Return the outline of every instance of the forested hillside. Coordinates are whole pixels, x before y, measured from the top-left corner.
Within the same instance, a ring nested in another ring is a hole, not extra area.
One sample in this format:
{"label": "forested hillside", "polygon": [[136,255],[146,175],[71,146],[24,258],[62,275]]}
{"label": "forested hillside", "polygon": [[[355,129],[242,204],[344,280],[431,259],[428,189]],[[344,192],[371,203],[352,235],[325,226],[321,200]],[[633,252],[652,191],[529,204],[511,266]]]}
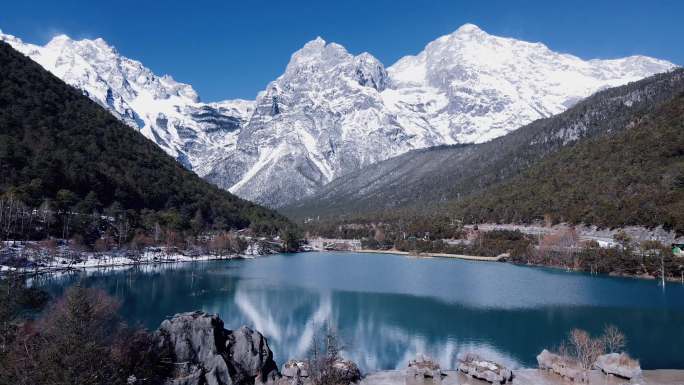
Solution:
{"label": "forested hillside", "polygon": [[[555,220],[593,223],[606,226],[630,224],[677,226],[674,216],[665,214],[679,195],[661,190],[665,186],[674,187],[681,154],[677,155],[678,114],[679,97],[684,91],[684,70],[680,69],[624,86],[601,91],[565,112],[550,118],[538,120],[507,135],[483,144],[442,147],[416,151],[376,164],[334,181],[325,188],[323,192],[284,209],[285,213],[299,219],[307,217],[342,222],[389,220],[411,221],[419,217],[433,218],[437,216],[460,219],[466,222],[497,221],[530,222],[551,213]],[[650,131],[661,133],[644,140],[637,135]],[[563,186],[583,183],[582,189],[566,190]],[[645,191],[659,191],[663,194],[650,194]],[[612,165],[611,169],[598,169]],[[600,197],[593,192],[602,192]]]}
{"label": "forested hillside", "polygon": [[583,140],[546,158],[523,173],[481,194],[473,195],[463,200],[450,202],[448,211],[455,215],[480,221],[527,222],[548,215],[555,220],[573,223],[589,223],[604,227],[618,227],[628,225],[643,225],[649,227],[662,225],[667,229],[673,229],[680,234],[684,234],[684,92],[673,100],[653,112],[638,119],[626,130],[613,135],[603,136]]}
{"label": "forested hillside", "polygon": [[275,212],[243,200],[204,181],[184,168],[142,135],[123,124],[101,107],[36,64],[4,43],[0,41],[0,219],[3,237],[37,238],[51,235],[66,237],[75,234],[90,236],[105,222],[117,223],[132,233],[135,228],[150,232],[151,228],[198,232],[210,229],[223,230],[249,227],[259,233],[274,233],[290,224],[287,219]]}

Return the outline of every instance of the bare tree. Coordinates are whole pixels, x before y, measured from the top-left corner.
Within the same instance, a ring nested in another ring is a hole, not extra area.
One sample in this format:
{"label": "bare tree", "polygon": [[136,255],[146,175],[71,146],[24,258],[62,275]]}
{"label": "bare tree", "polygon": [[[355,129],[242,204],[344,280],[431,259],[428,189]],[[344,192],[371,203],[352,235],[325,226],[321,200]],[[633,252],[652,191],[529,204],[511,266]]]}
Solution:
{"label": "bare tree", "polygon": [[566,349],[570,355],[584,372],[584,379],[586,382],[588,373],[592,368],[598,357],[606,352],[603,338],[592,338],[587,331],[579,329],[573,329],[570,334]]}
{"label": "bare tree", "polygon": [[605,325],[604,332],[602,337],[604,342],[605,347],[608,352],[613,353],[619,352],[626,347],[626,337],[616,326],[612,325]]}
{"label": "bare tree", "polygon": [[623,249],[627,249],[630,245],[632,240],[630,236],[623,230],[619,230],[618,232],[614,234],[613,238]]}
{"label": "bare tree", "polygon": [[230,234],[226,232],[223,232],[213,237],[209,242],[209,248],[212,252],[217,254],[219,257],[223,257],[225,253],[231,251],[231,246],[232,240]]}
{"label": "bare tree", "polygon": [[[540,241],[539,248],[539,253],[541,257],[546,258],[553,262],[569,267],[577,268],[577,262],[574,257],[578,247],[579,239],[576,230],[572,227],[563,227],[545,235]],[[559,260],[554,261],[558,256]]]}
{"label": "bare tree", "polygon": [[162,234],[162,229],[159,223],[160,222],[155,222],[154,227],[154,239],[155,245],[158,245],[161,240]]}
{"label": "bare tree", "polygon": [[348,361],[343,361],[340,355],[342,347],[336,333],[328,326],[319,334],[315,334],[312,343],[308,361],[309,371],[309,377],[313,385],[347,385],[359,378],[360,374],[356,365]]}

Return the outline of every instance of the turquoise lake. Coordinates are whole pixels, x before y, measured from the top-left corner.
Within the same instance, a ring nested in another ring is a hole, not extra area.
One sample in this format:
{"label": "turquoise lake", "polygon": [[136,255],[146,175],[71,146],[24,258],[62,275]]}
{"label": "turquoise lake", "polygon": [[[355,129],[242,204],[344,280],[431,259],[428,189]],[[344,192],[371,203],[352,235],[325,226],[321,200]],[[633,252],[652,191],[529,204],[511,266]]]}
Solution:
{"label": "turquoise lake", "polygon": [[643,368],[684,368],[684,284],[668,283],[664,289],[656,281],[598,276],[492,262],[475,262],[441,258],[419,259],[395,255],[327,252],[318,253],[281,254],[250,260],[215,261],[93,270],[39,277],[37,283],[55,295],[79,281],[86,286],[101,287],[122,301],[121,313],[130,322],[154,329],[169,315],[198,309],[219,314],[229,329],[245,324],[262,332],[268,339],[279,366],[290,358],[305,358],[313,336],[326,326],[336,331],[343,343],[345,356],[356,361],[366,371],[401,368],[417,353],[425,353],[439,360],[444,367],[453,369],[456,356],[460,351],[475,351],[514,367],[536,366],[536,356],[542,349],[556,347],[572,328],[582,328],[598,334],[606,324],[615,324],[627,335],[629,352],[640,360]]}

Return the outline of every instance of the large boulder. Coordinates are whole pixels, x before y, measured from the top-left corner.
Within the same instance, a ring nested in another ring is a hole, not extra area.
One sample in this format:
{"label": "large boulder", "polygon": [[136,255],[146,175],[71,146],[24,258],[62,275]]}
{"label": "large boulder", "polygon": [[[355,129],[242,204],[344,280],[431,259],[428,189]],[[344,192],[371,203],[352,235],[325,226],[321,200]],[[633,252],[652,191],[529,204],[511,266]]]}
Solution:
{"label": "large boulder", "polygon": [[545,349],[537,356],[538,365],[540,369],[547,370],[573,381],[582,381],[585,377],[585,373],[576,363],[557,354],[552,353]]}
{"label": "large boulder", "polygon": [[163,322],[155,334],[155,343],[160,350],[167,352],[173,359],[175,368],[173,376],[168,382],[173,385],[248,385],[272,382],[280,376],[267,342],[263,335],[244,326],[235,331],[225,329],[223,322],[218,316],[200,312],[180,313]]}
{"label": "large boulder", "polygon": [[414,360],[409,361],[408,366],[406,373],[407,377],[412,378],[434,378],[441,379],[442,373],[441,369],[439,364],[428,357],[421,354],[418,354]]}
{"label": "large boulder", "polygon": [[467,353],[458,355],[458,370],[474,378],[497,384],[504,384],[513,379],[512,371],[500,364],[486,360],[473,353]]}
{"label": "large boulder", "polygon": [[338,359],[332,363],[332,369],[335,373],[335,378],[337,378],[342,384],[346,384],[356,382],[361,379],[361,372],[358,366],[354,362],[349,360]]}
{"label": "large boulder", "polygon": [[260,332],[252,330],[245,326],[243,326],[235,331],[228,331],[226,347],[234,369],[236,374],[234,380],[237,379],[237,384],[250,383],[254,380],[264,383],[276,378],[278,374],[277,366],[273,358],[273,354],[269,347],[266,339]]}
{"label": "large boulder", "polygon": [[639,362],[631,358],[625,353],[612,353],[599,356],[595,364],[595,367],[605,373],[627,379],[631,379],[637,377],[641,374],[641,370]]}
{"label": "large boulder", "polygon": [[308,362],[304,361],[292,360],[288,360],[283,366],[281,371],[282,375],[282,379],[278,381],[278,385],[302,385],[309,382],[309,366]]}

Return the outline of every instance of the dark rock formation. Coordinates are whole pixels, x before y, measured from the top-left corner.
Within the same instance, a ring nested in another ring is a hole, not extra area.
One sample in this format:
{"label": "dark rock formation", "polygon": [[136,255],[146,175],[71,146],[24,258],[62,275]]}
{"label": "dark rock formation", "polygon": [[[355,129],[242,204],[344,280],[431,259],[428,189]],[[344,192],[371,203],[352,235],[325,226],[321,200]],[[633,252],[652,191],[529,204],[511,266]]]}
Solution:
{"label": "dark rock formation", "polygon": [[175,367],[173,376],[167,383],[174,385],[247,385],[273,383],[280,377],[271,351],[265,338],[258,331],[254,331],[244,326],[237,330],[226,330],[222,321],[218,316],[200,312],[178,314],[163,322],[155,335],[155,342],[159,349],[169,352],[174,361]]}

